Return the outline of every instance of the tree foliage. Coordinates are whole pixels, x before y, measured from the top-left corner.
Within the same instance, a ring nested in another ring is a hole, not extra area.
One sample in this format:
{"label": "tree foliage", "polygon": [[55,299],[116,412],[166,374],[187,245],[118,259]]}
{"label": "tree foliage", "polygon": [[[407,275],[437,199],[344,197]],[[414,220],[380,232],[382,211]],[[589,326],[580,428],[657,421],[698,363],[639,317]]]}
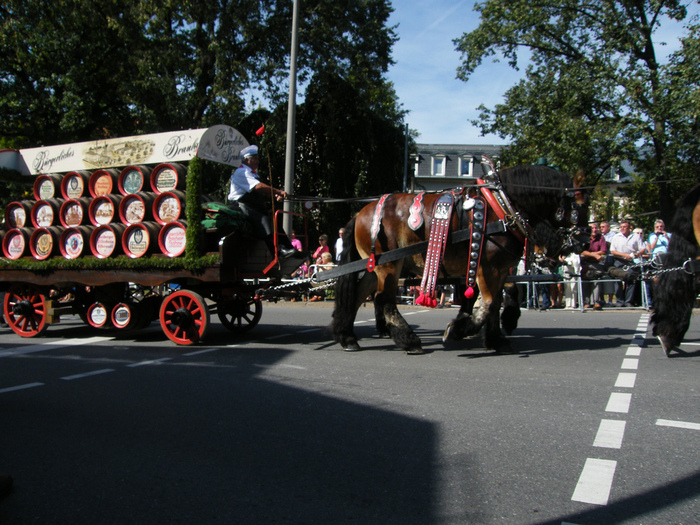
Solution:
{"label": "tree foliage", "polygon": [[[254,133],[264,122],[268,128],[263,140],[270,154],[264,153],[261,172],[279,186],[283,178],[289,64],[293,0],[206,0],[5,0],[0,7],[0,140],[3,146],[22,148],[208,126],[223,123],[237,127],[249,140],[256,141]],[[387,23],[391,8],[388,0],[313,0],[300,3],[299,49],[297,63],[300,83],[306,87],[306,99],[298,108],[296,187],[305,194],[345,197],[398,190],[403,152],[402,115],[392,86],[385,78],[396,36]],[[223,168],[206,165],[203,189],[223,198],[228,174]],[[320,219],[319,228],[325,227],[326,216],[333,220],[332,229],[349,218],[347,207],[338,213],[330,211]]]}
{"label": "tree foliage", "polygon": [[655,190],[639,189],[637,210],[661,209],[661,215],[668,220],[675,200],[689,186],[689,182],[669,184],[663,181],[675,179],[698,179],[698,96],[700,84],[697,76],[700,65],[697,25],[690,22],[682,49],[663,62],[659,57],[664,45],[655,36],[662,21],[684,21],[687,15],[685,3],[673,0],[489,0],[475,6],[482,16],[480,26],[455,42],[463,57],[457,76],[466,81],[485,58],[504,56],[512,67],[518,67],[519,53],[529,52],[529,61],[524,78],[506,93],[504,103],[492,108],[481,107],[481,120],[477,122],[483,133],[495,133],[512,139],[512,145],[504,155],[506,163],[527,162],[543,156],[568,171],[585,170],[590,184],[597,184],[628,160],[641,181],[656,181]]}

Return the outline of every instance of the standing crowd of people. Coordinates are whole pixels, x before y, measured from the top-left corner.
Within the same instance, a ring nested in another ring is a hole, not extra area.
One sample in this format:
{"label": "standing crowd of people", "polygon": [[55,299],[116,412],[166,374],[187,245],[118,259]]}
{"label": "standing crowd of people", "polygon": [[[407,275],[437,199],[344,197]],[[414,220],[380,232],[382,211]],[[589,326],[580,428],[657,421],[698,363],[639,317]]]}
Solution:
{"label": "standing crowd of people", "polygon": [[[671,234],[666,232],[664,220],[658,219],[654,225],[654,230],[646,238],[641,228],[633,228],[629,220],[620,221],[618,232],[613,232],[608,221],[590,223],[590,237],[588,245],[579,255],[571,254],[547,265],[540,261],[538,273],[558,274],[565,281],[551,284],[543,284],[532,287],[531,302],[528,306],[541,309],[554,308],[571,308],[580,307],[582,302],[585,307],[600,310],[604,307],[629,307],[642,305],[640,283],[644,288],[649,306],[652,300],[651,289],[646,282],[641,280],[641,270],[643,263],[662,257],[667,252]],[[579,275],[583,278],[582,297],[578,298],[578,291],[572,282]]]}

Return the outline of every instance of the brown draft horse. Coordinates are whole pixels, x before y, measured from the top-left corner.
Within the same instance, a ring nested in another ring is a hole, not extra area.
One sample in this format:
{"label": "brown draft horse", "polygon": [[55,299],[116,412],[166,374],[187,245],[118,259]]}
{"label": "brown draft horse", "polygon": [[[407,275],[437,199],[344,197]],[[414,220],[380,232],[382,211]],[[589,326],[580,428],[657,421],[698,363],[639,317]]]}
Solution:
{"label": "brown draft horse", "polygon": [[[489,182],[501,188],[509,200],[521,224],[529,227],[528,241],[544,248],[548,256],[553,257],[580,242],[585,242],[588,217],[588,202],[582,192],[573,190],[582,182],[551,168],[540,166],[520,166],[503,170]],[[380,261],[373,272],[358,272],[341,275],[336,284],[336,294],[332,325],[334,339],[347,351],[360,350],[353,328],[358,308],[373,292],[377,328],[380,334],[391,336],[398,347],[410,354],[424,354],[420,340],[399,312],[396,303],[397,287],[402,271],[422,276],[425,256],[424,252],[384,264]],[[505,283],[511,269],[517,265],[523,254],[524,238],[515,233],[512,221],[505,232],[486,235],[477,271],[475,293],[463,302],[458,316],[448,325],[444,339],[458,340],[466,336],[477,335],[484,326],[484,347],[501,352],[513,351],[507,339],[501,332],[498,318]],[[379,254],[425,241],[429,238],[432,221],[432,205],[441,195],[427,193],[424,198],[423,227],[414,232],[408,225],[409,210],[415,194],[392,194],[386,199],[381,226],[375,245],[375,253]],[[344,245],[341,265],[369,257],[371,252],[371,228],[376,202],[367,205],[345,226]],[[448,236],[439,276],[466,276],[470,240],[451,244]],[[460,217],[461,202],[457,198],[450,221],[450,233],[469,227],[469,216]],[[506,306],[502,319],[510,318],[509,330],[515,328],[520,312],[517,302]],[[500,220],[493,207],[487,205],[486,224]],[[473,312],[479,293],[483,299],[479,308]]]}
{"label": "brown draft horse", "polygon": [[653,312],[651,319],[653,334],[657,336],[667,356],[680,345],[689,326],[693,308],[699,290],[698,274],[686,266],[686,261],[694,261],[700,257],[700,185],[697,185],[684,197],[678,202],[674,218],[669,229],[672,235],[669,243],[668,252],[663,259],[663,269],[668,271],[660,273],[653,286]]}

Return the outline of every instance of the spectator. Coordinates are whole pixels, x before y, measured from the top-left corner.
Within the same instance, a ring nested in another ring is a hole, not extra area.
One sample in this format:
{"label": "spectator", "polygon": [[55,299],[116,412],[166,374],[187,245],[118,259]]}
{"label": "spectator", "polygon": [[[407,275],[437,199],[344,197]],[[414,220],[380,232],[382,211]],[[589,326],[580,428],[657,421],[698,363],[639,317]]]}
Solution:
{"label": "spectator", "polygon": [[302,251],[302,244],[300,240],[296,238],[296,232],[292,229],[291,236],[291,244],[296,250],[301,251]]}
{"label": "spectator", "polygon": [[[606,274],[606,270],[605,263],[608,252],[607,243],[598,224],[594,223],[590,223],[591,235],[589,245],[587,249],[581,252],[580,256],[581,260],[582,274],[583,278],[589,281],[604,278]],[[586,283],[584,287],[584,297],[590,297],[588,306],[598,310],[602,309],[604,303],[603,292],[601,283]]]}
{"label": "spectator", "polygon": [[345,231],[345,228],[340,228],[338,234],[338,238],[335,243],[335,257],[336,263],[340,263],[343,247],[343,235]]}
{"label": "spectator", "polygon": [[657,219],[654,224],[654,232],[650,234],[647,240],[647,251],[652,259],[663,257],[661,254],[667,253],[669,242],[672,234],[665,232],[665,224],[663,220]]}
{"label": "spectator", "polygon": [[319,263],[318,259],[319,259],[323,253],[330,252],[328,245],[328,235],[322,234],[319,238],[319,244],[318,248],[314,252],[312,258],[318,265]]}
{"label": "spectator", "polygon": [[615,278],[625,282],[625,286],[622,281],[617,284],[616,292],[617,306],[632,306],[636,291],[637,271],[629,266],[634,264],[634,259],[640,256],[644,251],[643,240],[637,235],[632,233],[629,221],[623,220],[620,224],[620,231],[612,238],[610,252],[614,259],[614,266],[609,269],[609,273]]}

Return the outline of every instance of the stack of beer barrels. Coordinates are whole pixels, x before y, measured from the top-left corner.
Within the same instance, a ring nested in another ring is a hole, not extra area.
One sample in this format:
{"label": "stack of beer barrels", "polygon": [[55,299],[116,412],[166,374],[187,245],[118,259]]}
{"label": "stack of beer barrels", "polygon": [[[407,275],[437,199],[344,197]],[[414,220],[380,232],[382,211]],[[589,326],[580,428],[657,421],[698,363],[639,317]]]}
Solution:
{"label": "stack of beer barrels", "polygon": [[27,257],[42,261],[56,256],[71,259],[87,256],[103,259],[124,254],[131,258],[139,258],[148,254],[161,253],[169,257],[184,255],[186,238],[185,199],[186,167],[176,163],[164,163],[154,166],[128,166],[122,169],[99,169],[95,171],[75,171],[62,174],[38,175],[33,186],[34,199],[9,203],[5,210],[5,228],[2,232],[2,250],[5,257],[14,260]]}

